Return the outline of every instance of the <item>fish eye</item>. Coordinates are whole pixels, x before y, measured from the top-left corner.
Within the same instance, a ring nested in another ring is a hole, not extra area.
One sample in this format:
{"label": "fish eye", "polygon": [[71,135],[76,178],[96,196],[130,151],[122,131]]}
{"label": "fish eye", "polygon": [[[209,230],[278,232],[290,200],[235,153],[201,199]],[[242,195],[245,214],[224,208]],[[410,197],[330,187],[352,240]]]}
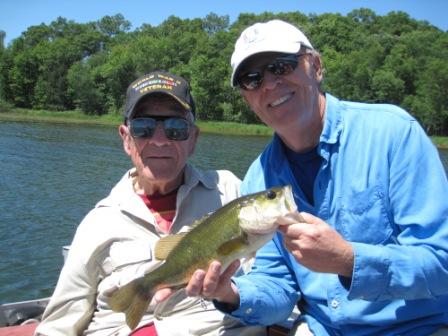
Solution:
{"label": "fish eye", "polygon": [[276,192],[272,190],[268,190],[270,191],[267,191],[266,196],[268,199],[272,199],[271,200],[276,198]]}

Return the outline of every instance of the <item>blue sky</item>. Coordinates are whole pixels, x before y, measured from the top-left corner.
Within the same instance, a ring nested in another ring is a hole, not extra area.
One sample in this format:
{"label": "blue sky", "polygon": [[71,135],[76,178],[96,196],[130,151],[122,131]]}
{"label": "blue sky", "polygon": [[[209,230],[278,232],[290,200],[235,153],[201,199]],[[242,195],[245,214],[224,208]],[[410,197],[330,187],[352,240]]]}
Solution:
{"label": "blue sky", "polygon": [[354,9],[364,7],[372,9],[379,15],[384,15],[390,12],[399,10],[407,13],[413,18],[427,21],[444,31],[448,31],[448,0],[310,0],[306,1],[300,0],[170,0],[163,1],[144,0],[0,0],[0,29],[6,32],[5,44],[16,38],[29,27],[43,23],[49,24],[59,16],[80,23],[98,20],[104,16],[121,13],[126,19],[132,23],[132,29],[138,28],[144,23],[158,25],[172,14],[181,18],[204,18],[208,13],[213,12],[219,15],[229,15],[231,22],[235,21],[240,13],[260,13],[266,11],[276,13],[280,12],[299,11],[305,14],[340,13],[344,15]]}

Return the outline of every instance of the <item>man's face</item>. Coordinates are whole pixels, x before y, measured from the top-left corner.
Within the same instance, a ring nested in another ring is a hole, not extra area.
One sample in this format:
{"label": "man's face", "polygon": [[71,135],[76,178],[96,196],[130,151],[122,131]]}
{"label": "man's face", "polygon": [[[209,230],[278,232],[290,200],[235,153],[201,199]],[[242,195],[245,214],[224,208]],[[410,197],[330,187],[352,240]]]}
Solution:
{"label": "man's face", "polygon": [[150,96],[143,103],[138,105],[136,109],[136,113],[133,119],[149,117],[161,117],[152,136],[145,138],[138,138],[131,135],[129,121],[127,126],[123,125],[120,126],[120,134],[123,140],[125,152],[130,156],[132,161],[138,172],[138,180],[140,188],[147,194],[151,194],[155,192],[166,193],[175,189],[182,183],[183,177],[183,172],[187,159],[193,153],[197,139],[198,133],[197,127],[190,123],[190,130],[188,138],[185,140],[178,141],[170,139],[165,135],[163,118],[168,117],[180,117],[192,122],[192,117],[191,113],[183,110],[177,102],[170,98],[161,97],[153,98]]}
{"label": "man's face", "polygon": [[316,114],[319,114],[318,104],[320,88],[320,83],[322,79],[322,72],[320,58],[316,55],[304,52],[299,54],[305,54],[297,57],[297,66],[291,73],[282,75],[272,73],[264,70],[268,64],[272,64],[281,54],[271,53],[261,53],[253,56],[244,64],[238,74],[240,76],[249,72],[253,72],[260,71],[263,75],[263,80],[258,88],[249,91],[242,89],[240,91],[243,97],[252,109],[264,123],[273,128],[279,133],[291,127],[302,129],[306,129],[317,118]]}

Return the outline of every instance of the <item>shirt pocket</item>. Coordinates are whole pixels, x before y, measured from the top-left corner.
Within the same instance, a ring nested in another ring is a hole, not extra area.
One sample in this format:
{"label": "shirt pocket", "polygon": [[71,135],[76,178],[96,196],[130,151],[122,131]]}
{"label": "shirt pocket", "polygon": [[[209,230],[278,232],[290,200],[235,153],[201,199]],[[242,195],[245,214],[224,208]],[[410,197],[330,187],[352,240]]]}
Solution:
{"label": "shirt pocket", "polygon": [[120,239],[110,243],[108,247],[103,251],[104,257],[101,264],[102,272],[100,275],[98,286],[98,306],[107,309],[109,297],[112,292],[133,280],[142,277],[154,268],[155,264],[153,260],[150,244],[146,240],[126,239]]}
{"label": "shirt pocket", "polygon": [[102,266],[107,274],[115,271],[120,271],[121,269],[151,262],[153,258],[150,244],[145,240],[126,240],[116,241],[112,243],[107,251],[107,255]]}
{"label": "shirt pocket", "polygon": [[336,218],[336,228],[348,241],[357,242],[372,244],[380,244],[386,242],[391,237],[393,230],[387,212],[387,203],[386,196],[381,186],[374,186],[361,191],[355,191],[345,196],[339,198],[338,212]]}

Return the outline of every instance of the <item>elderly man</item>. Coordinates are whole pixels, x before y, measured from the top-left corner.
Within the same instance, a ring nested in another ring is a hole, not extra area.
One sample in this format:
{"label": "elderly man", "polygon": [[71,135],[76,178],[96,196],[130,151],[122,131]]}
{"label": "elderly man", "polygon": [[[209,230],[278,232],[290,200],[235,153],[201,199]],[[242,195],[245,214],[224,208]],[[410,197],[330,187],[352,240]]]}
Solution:
{"label": "elderly man", "polygon": [[262,335],[265,329],[242,326],[237,319],[231,318],[216,310],[212,303],[183,296],[173,307],[170,315],[155,321],[153,316],[155,301],[151,304],[137,329],[131,333],[125,322],[125,314],[113,312],[108,305],[110,294],[121,286],[157,267],[159,262],[154,259],[154,246],[160,237],[183,230],[191,225],[194,221],[219,208],[239,195],[240,180],[229,171],[201,171],[186,163],[187,159],[193,154],[200,130],[194,125],[195,105],[187,82],[181,77],[162,71],[156,71],[143,76],[129,85],[126,98],[125,121],[119,128],[125,153],[131,158],[134,168],[130,169],[112,190],[109,196],[98,203],[79,225],[54,293],[35,335],[61,336],[84,335]]}
{"label": "elderly man", "polygon": [[263,122],[276,131],[273,140],[251,166],[242,184],[242,193],[249,193],[277,185],[292,184],[300,215],[296,212],[293,224],[283,226],[275,238],[258,252],[252,272],[230,280],[229,271],[219,278],[220,264],[215,262],[208,271],[198,270],[187,287],[189,294],[215,298],[217,307],[250,325],[268,325],[285,319],[297,303],[301,312],[297,334],[304,335],[310,331],[316,335],[447,335],[448,311],[448,181],[437,151],[415,118],[397,106],[382,104],[367,104],[342,101],[322,91],[323,70],[321,57],[304,34],[294,26],[278,19],[265,23],[257,23],[243,31],[236,43],[232,59],[232,85],[238,87],[245,101]]}

